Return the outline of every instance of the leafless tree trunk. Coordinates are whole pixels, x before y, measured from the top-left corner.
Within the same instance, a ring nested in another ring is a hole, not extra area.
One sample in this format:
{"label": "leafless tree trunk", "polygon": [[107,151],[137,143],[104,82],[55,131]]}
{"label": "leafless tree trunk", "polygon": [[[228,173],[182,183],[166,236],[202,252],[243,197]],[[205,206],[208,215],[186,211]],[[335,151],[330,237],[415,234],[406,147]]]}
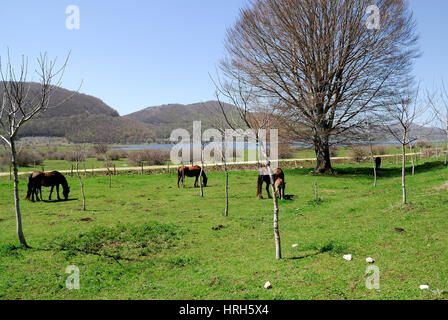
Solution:
{"label": "leafless tree trunk", "polygon": [[[244,84],[240,82],[237,85],[238,89],[229,87],[220,83],[216,84],[216,96],[223,116],[228,127],[235,131],[244,127],[256,131],[260,129],[265,129],[272,128],[272,114],[262,107],[257,104],[257,99],[254,100],[251,91],[243,88]],[[269,157],[267,155],[266,147],[259,138],[258,133],[255,133],[255,140],[258,146],[263,159],[257,159],[261,162],[264,159],[270,178],[271,190],[273,197],[273,226],[276,255],[276,259],[282,259],[281,249],[281,245],[279,227],[279,211],[278,200],[275,194],[275,183]],[[237,107],[238,113],[235,117],[230,117],[227,113],[219,96],[222,95]],[[259,111],[256,113],[252,111]]]}
{"label": "leafless tree trunk", "polygon": [[225,209],[224,216],[229,216],[229,178],[228,180],[229,175],[227,166],[226,161],[224,156],[223,158],[224,167],[225,173]]}
{"label": "leafless tree trunk", "polygon": [[402,193],[403,197],[402,200],[403,204],[406,204],[407,200],[406,193],[406,172],[405,174],[406,166],[406,138],[407,140],[406,133],[403,135],[402,146]]}
{"label": "leafless tree trunk", "polygon": [[419,86],[416,88],[413,87],[411,82],[409,82],[404,89],[400,92],[391,100],[387,101],[385,108],[386,112],[384,116],[387,118],[386,122],[386,127],[391,135],[401,144],[402,162],[402,180],[403,204],[406,204],[407,200],[406,189],[406,146],[412,143],[418,139],[410,137],[412,127],[418,119],[420,117],[425,114],[431,103],[431,98],[426,101],[421,101],[419,94]]}
{"label": "leafless tree trunk", "polygon": [[86,199],[84,191],[84,186],[81,175],[80,176],[79,169],[79,160],[77,160],[76,163],[76,168],[77,176],[79,180],[81,189],[81,193],[83,201],[83,211],[86,211]]}
{"label": "leafless tree trunk", "polygon": [[29,249],[23,231],[20,203],[16,141],[20,128],[27,122],[37,117],[51,107],[50,104],[50,98],[55,87],[59,86],[68,60],[68,56],[60,70],[56,69],[55,62],[48,59],[46,54],[41,54],[37,61],[38,65],[36,69],[37,76],[40,86],[37,92],[34,92],[31,87],[31,83],[27,82],[28,70],[28,60],[23,57],[18,72],[12,65],[10,56],[8,51],[8,57],[4,69],[0,61],[0,70],[2,91],[0,93],[1,104],[0,109],[0,140],[4,141],[11,150],[11,162],[14,179],[14,198],[17,229],[17,233],[20,243]]}
{"label": "leafless tree trunk", "polygon": [[12,139],[10,147],[12,156],[12,162],[14,181],[14,198],[16,217],[17,234],[19,239],[20,243],[27,248],[30,248],[27,243],[23,232],[20,206],[19,189],[19,181],[17,161],[17,153],[14,139]]}
{"label": "leafless tree trunk", "polygon": [[413,145],[411,142],[409,145],[411,156],[412,171],[412,175],[415,175],[415,163],[413,151]]}

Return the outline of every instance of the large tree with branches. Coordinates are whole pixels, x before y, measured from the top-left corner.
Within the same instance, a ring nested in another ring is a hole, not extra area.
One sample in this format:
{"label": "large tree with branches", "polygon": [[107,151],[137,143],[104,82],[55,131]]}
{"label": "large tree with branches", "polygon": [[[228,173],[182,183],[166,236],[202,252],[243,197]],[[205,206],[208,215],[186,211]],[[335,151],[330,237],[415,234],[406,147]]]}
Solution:
{"label": "large tree with branches", "polygon": [[413,61],[419,54],[415,32],[416,24],[405,0],[380,0],[376,2],[380,19],[378,25],[370,27],[372,16],[370,0],[252,0],[247,7],[241,10],[239,18],[233,27],[228,30],[225,43],[226,55],[219,67],[230,85],[243,82],[259,100],[265,100],[282,119],[282,127],[287,126],[293,140],[313,144],[317,158],[316,173],[332,173],[329,145],[348,135],[351,130],[361,124],[365,114],[377,108],[385,96],[392,95],[403,79],[409,75]]}

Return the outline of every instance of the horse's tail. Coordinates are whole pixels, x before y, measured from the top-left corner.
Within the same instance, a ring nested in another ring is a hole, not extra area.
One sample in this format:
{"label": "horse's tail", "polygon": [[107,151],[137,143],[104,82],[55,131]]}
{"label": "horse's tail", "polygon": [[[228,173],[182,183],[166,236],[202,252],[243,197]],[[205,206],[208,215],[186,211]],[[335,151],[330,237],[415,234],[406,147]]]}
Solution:
{"label": "horse's tail", "polygon": [[28,179],[28,183],[27,187],[28,187],[27,191],[27,195],[25,199],[25,200],[29,201],[32,194],[33,189],[32,184],[32,174],[31,174]]}

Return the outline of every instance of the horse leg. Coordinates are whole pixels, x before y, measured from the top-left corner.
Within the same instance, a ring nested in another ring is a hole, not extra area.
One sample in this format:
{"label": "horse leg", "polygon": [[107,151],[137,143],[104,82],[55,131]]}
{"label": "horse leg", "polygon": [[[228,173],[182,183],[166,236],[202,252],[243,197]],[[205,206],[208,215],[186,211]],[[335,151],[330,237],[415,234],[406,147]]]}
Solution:
{"label": "horse leg", "polygon": [[51,201],[51,197],[54,189],[54,186],[52,186],[50,191],[49,200],[50,201]]}
{"label": "horse leg", "polygon": [[181,176],[178,171],[177,182],[177,187],[180,188],[179,186],[180,178],[181,180]]}
{"label": "horse leg", "polygon": [[266,189],[268,196],[269,199],[272,199],[272,197],[269,190],[270,184],[271,183],[266,183]]}
{"label": "horse leg", "polygon": [[61,200],[59,193],[59,184],[57,184],[56,187],[58,201],[62,201]]}
{"label": "horse leg", "polygon": [[199,176],[196,176],[195,179],[194,187],[197,188],[198,186],[198,180]]}
{"label": "horse leg", "polygon": [[[31,201],[34,202],[35,202],[35,193],[36,191],[34,186],[32,186],[31,189]],[[36,196],[37,198],[37,193]]]}

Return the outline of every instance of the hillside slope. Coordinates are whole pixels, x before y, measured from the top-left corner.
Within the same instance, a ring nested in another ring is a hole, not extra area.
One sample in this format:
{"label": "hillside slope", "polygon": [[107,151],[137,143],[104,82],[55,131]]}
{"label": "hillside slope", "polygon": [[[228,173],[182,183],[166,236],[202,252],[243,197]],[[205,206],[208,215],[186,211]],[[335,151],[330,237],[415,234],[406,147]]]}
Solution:
{"label": "hillside slope", "polygon": [[[37,118],[24,125],[19,132],[19,137],[39,136],[56,137],[63,137],[72,142],[94,142],[117,143],[136,143],[149,142],[154,140],[154,135],[145,125],[128,118],[120,117],[117,111],[110,107],[101,100],[95,97],[84,94],[77,93],[61,88],[57,88],[53,93],[50,102],[50,106],[58,106],[49,109]],[[40,85],[36,83],[30,83],[31,87],[31,98],[33,92],[38,92]],[[0,100],[2,95],[0,91]]]}
{"label": "hillside slope", "polygon": [[[159,106],[149,107],[125,116],[127,118],[146,124],[149,129],[160,139],[168,139],[172,131],[178,128],[182,128],[192,132],[193,121],[202,121],[202,129],[205,130],[216,126],[223,123],[223,119],[222,112],[217,101],[207,101],[188,105],[176,104],[170,104]],[[226,113],[231,114],[236,112],[236,107],[228,104],[223,104]]]}

